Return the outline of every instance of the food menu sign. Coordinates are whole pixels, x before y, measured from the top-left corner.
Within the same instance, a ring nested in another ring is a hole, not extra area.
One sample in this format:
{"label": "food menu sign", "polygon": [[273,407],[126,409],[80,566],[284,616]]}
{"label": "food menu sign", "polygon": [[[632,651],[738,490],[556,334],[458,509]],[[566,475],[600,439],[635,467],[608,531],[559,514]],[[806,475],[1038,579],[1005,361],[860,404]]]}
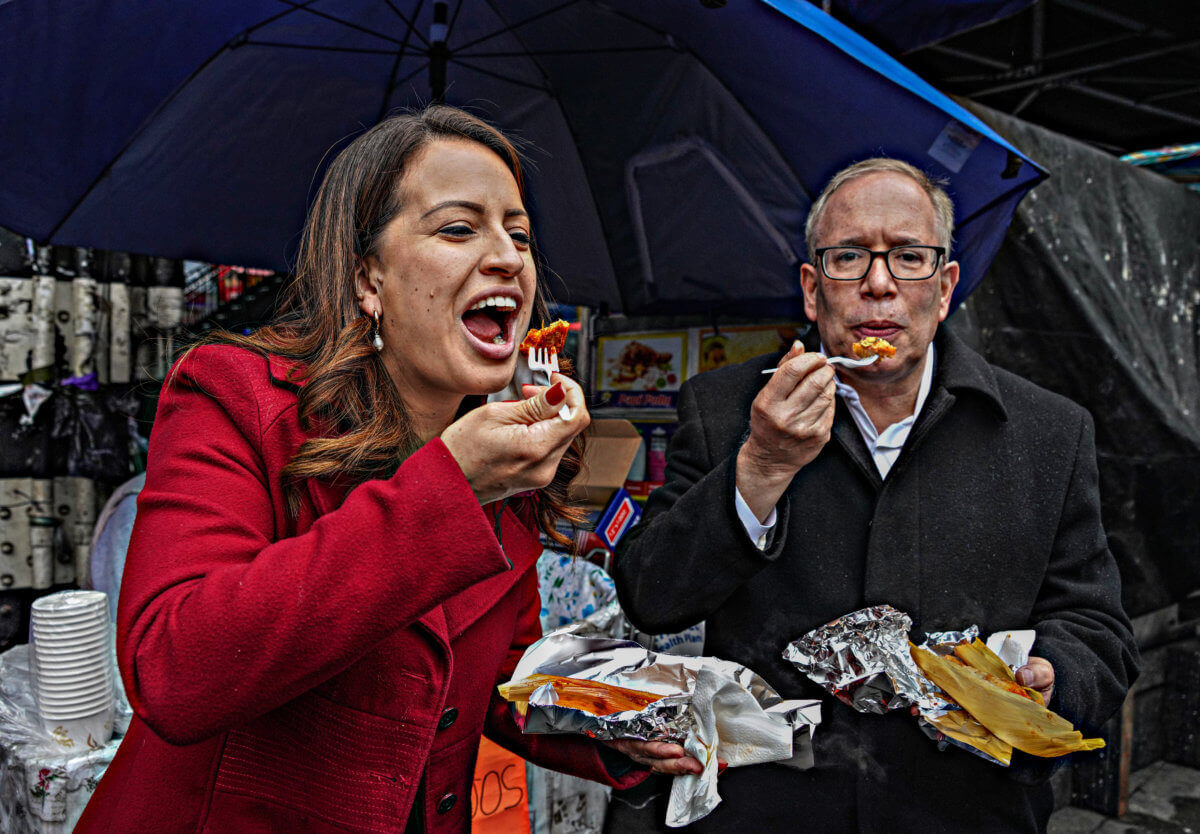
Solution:
{"label": "food menu sign", "polygon": [[600,337],[597,344],[596,385],[603,406],[637,408],[674,408],[687,365],[688,332],[667,332],[628,333],[617,336]]}
{"label": "food menu sign", "polygon": [[738,326],[718,329],[702,327],[699,331],[699,357],[697,372],[703,372],[728,365],[739,364],[760,355],[787,350],[800,335],[803,326],[798,323],[781,323],[768,325]]}

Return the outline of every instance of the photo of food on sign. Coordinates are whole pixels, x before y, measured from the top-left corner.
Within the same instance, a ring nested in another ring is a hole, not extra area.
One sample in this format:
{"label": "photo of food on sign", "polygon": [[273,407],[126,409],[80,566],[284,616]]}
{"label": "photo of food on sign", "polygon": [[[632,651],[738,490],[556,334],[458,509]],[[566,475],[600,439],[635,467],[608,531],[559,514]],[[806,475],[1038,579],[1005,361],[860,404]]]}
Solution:
{"label": "photo of food on sign", "polygon": [[678,391],[683,379],[686,356],[686,333],[674,333],[632,334],[615,337],[602,337],[598,340],[599,370],[598,386],[601,390],[618,391],[646,391],[657,392]]}
{"label": "photo of food on sign", "polygon": [[729,365],[738,364],[760,355],[786,350],[799,335],[800,324],[790,324],[711,328],[700,329],[700,346],[697,372],[702,372]]}

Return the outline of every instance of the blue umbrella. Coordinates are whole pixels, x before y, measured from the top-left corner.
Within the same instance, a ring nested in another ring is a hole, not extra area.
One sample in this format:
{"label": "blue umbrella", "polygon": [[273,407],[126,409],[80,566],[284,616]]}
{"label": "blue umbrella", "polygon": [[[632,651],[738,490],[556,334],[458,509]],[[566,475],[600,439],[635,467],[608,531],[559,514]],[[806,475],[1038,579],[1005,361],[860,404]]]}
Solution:
{"label": "blue umbrella", "polygon": [[628,311],[723,309],[740,302],[793,313],[798,292],[798,263],[804,259],[803,218],[814,195],[829,176],[850,161],[883,153],[904,158],[947,180],[959,212],[955,254],[964,267],[959,300],[982,279],[1020,197],[1045,174],[978,119],[804,0],[713,0],[453,0],[449,3],[388,0],[216,0],[198,5],[156,0],[127,3],[0,1],[0,224],[40,240],[285,270],[297,239],[314,175],[328,152],[394,110],[429,101],[431,81],[451,104],[464,105],[529,143],[531,206],[541,247],[560,278],[556,298]]}

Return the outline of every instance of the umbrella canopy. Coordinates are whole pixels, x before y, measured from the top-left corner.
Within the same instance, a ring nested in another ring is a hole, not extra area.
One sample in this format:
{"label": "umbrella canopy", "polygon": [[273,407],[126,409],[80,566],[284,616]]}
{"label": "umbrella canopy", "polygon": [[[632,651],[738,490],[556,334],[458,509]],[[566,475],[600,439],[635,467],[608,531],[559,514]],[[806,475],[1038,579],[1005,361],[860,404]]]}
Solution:
{"label": "umbrella canopy", "polygon": [[0,111],[11,115],[0,123],[0,224],[45,241],[286,270],[323,158],[388,113],[429,101],[431,65],[444,69],[446,103],[466,106],[529,144],[531,209],[541,248],[559,277],[549,285],[557,299],[627,311],[725,309],[732,303],[758,302],[780,312],[794,310],[805,247],[802,226],[811,199],[830,175],[850,161],[882,154],[901,157],[947,180],[958,211],[955,255],[964,266],[959,301],[981,280],[1020,197],[1045,174],[970,113],[934,90],[881,51],[803,0],[735,0],[712,10],[696,0],[453,0],[449,4],[390,0],[217,0],[199,5],[156,0],[128,3],[0,2]]}

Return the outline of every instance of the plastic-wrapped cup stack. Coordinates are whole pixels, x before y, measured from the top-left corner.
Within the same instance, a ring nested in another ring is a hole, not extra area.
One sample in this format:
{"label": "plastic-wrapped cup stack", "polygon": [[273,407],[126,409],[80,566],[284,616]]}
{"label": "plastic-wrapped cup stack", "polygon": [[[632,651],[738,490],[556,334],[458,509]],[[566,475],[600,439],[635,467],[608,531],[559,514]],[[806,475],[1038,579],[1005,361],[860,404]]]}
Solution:
{"label": "plastic-wrapped cup stack", "polygon": [[105,746],[112,736],[114,709],[112,630],[108,615],[107,595],[99,591],[65,591],[37,599],[32,605],[30,638],[33,680],[37,702],[44,728],[62,748],[79,751]]}

